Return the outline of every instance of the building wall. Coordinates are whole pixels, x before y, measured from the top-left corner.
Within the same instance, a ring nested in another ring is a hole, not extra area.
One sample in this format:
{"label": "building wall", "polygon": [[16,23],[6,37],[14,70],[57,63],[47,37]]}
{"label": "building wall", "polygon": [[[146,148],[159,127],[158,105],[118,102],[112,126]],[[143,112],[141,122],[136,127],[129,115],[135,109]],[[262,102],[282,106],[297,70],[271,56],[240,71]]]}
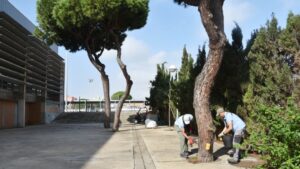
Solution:
{"label": "building wall", "polygon": [[[0,92],[0,98],[1,102],[0,107],[1,112],[0,117],[0,128],[23,127],[26,125],[30,125],[48,123],[61,112],[63,112],[64,84],[64,61],[57,53],[57,46],[53,45],[51,48],[41,41],[32,35],[34,25],[18,11],[6,0],[1,0],[0,3]],[[54,102],[58,109],[48,108],[53,106],[52,104]]]}

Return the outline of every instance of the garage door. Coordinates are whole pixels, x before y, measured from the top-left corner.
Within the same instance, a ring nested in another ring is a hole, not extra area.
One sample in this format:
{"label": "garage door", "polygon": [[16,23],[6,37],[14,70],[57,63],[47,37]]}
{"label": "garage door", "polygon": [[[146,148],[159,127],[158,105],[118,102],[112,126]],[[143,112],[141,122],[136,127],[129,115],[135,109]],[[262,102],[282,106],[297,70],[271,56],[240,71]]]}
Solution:
{"label": "garage door", "polygon": [[10,128],[17,127],[17,103],[13,101],[8,101],[0,100],[0,128]]}

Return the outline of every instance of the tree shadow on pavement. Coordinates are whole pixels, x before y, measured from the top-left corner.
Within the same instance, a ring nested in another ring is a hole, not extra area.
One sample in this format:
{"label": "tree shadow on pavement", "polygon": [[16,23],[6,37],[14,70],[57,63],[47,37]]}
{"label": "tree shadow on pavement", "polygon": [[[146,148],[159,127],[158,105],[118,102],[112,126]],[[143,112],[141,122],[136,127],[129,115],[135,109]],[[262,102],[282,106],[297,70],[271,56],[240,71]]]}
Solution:
{"label": "tree shadow on pavement", "polygon": [[223,147],[219,149],[213,153],[214,159],[215,160],[217,160],[219,157],[224,155],[227,154],[227,153],[229,149],[225,147]]}

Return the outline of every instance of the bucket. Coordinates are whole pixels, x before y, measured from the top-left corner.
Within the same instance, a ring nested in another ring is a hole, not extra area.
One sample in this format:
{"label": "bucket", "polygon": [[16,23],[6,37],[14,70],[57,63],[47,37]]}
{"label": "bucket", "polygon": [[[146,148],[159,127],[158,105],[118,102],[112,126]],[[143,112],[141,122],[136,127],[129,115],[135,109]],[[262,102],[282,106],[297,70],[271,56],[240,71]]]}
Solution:
{"label": "bucket", "polygon": [[233,135],[229,134],[225,135],[222,137],[222,138],[224,145],[225,148],[232,148],[233,146]]}

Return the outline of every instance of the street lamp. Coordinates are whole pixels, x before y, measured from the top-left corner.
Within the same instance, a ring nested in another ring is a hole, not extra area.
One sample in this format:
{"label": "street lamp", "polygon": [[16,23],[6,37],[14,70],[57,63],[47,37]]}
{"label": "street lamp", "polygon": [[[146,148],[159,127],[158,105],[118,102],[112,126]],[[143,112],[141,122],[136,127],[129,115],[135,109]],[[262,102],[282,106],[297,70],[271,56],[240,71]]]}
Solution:
{"label": "street lamp", "polygon": [[[89,85],[90,85],[89,90],[90,91],[91,91],[93,82],[94,80],[95,79],[92,78],[88,79]],[[90,102],[89,112],[93,111],[92,110],[92,102]],[[92,93],[90,92],[88,93],[92,94],[89,96],[91,101],[92,99],[93,101]],[[87,110],[87,102],[85,106],[86,106],[86,112]]]}
{"label": "street lamp", "polygon": [[170,65],[168,69],[170,74],[169,85],[169,93],[168,95],[169,99],[168,118],[169,128],[171,125],[171,81],[172,73],[177,71],[177,69],[175,65]]}

